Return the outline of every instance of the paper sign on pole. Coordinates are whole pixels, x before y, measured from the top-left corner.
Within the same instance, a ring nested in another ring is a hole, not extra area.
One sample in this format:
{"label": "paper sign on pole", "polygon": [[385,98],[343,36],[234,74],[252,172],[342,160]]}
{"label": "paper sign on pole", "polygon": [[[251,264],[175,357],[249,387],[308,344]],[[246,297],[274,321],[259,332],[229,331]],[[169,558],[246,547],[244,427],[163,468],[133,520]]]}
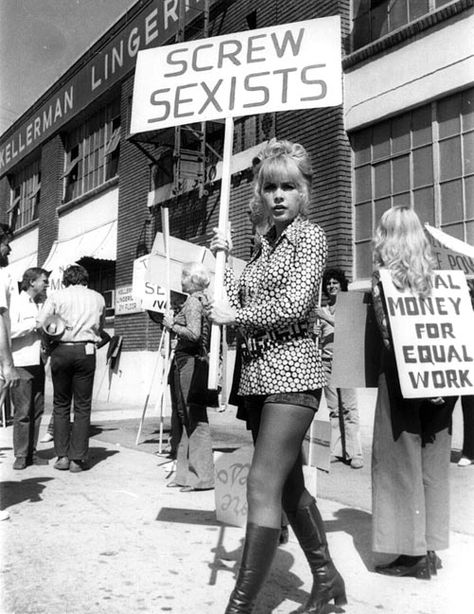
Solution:
{"label": "paper sign on pole", "polygon": [[167,292],[162,286],[147,279],[147,273],[149,265],[149,254],[134,260],[133,267],[133,283],[132,288],[133,296],[142,309],[163,313],[167,310]]}
{"label": "paper sign on pole", "polygon": [[224,35],[143,50],[138,53],[135,74],[131,121],[132,134],[192,123],[270,112],[336,106],[342,103],[340,16],[333,16]]}
{"label": "paper sign on pole", "polygon": [[436,262],[435,266],[440,269],[451,270],[460,270],[464,272],[468,278],[474,278],[474,247],[456,238],[451,236],[437,228],[433,227],[425,223],[425,228],[428,239],[431,245],[431,250]]}
{"label": "paper sign on pole", "polygon": [[465,276],[461,271],[435,271],[433,277],[433,290],[429,297],[423,298],[408,292],[401,292],[394,286],[389,270],[380,269],[380,273],[392,335],[394,349],[402,394],[406,398],[452,396],[474,394],[474,317]]}

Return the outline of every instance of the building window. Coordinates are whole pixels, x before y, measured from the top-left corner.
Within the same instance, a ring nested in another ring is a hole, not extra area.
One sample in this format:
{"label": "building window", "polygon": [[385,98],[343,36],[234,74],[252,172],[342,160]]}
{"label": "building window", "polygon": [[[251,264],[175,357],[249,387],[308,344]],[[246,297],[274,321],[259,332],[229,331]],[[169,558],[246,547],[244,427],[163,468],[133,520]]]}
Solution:
{"label": "building window", "polygon": [[451,235],[469,243],[474,244],[474,87],[463,92],[452,95],[351,134],[351,142],[354,154],[355,253],[356,277],[361,278],[369,276],[372,268],[371,255],[371,241],[375,228],[382,213],[393,205],[408,204],[416,210],[422,222],[438,226]]}
{"label": "building window", "polygon": [[110,317],[114,316],[115,310],[115,279],[116,263],[113,261],[101,260],[85,257],[78,262],[85,267],[89,274],[89,282],[88,287],[102,294],[105,300],[106,311],[105,313],[106,317]]}
{"label": "building window", "polygon": [[41,184],[40,162],[38,160],[16,173],[10,176],[9,180],[11,189],[10,196],[10,203],[8,208],[9,224],[13,229],[19,229],[25,226],[31,222],[38,219],[40,198]]}
{"label": "building window", "polygon": [[74,129],[65,136],[65,147],[66,155],[64,172],[62,176],[65,182],[64,201],[67,202],[84,194],[96,188],[117,175],[120,150],[120,133],[121,129],[120,114],[120,100],[116,101],[92,116],[84,123]]}
{"label": "building window", "polygon": [[353,0],[353,19],[352,42],[353,50],[358,49],[403,26],[453,1],[454,0]]}

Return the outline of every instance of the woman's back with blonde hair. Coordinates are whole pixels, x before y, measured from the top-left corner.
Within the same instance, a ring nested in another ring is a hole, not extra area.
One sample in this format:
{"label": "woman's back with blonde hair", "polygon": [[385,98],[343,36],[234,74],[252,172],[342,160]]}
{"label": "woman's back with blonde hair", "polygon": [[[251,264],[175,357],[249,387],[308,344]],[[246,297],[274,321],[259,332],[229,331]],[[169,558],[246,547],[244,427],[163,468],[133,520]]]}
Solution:
{"label": "woman's back with blonde hair", "polygon": [[375,267],[385,267],[390,270],[395,286],[401,290],[408,289],[423,297],[430,294],[432,286],[432,275],[433,259],[431,253],[431,248],[417,214],[409,206],[396,206],[386,211],[382,216],[375,233],[373,244],[374,244],[373,258]]}

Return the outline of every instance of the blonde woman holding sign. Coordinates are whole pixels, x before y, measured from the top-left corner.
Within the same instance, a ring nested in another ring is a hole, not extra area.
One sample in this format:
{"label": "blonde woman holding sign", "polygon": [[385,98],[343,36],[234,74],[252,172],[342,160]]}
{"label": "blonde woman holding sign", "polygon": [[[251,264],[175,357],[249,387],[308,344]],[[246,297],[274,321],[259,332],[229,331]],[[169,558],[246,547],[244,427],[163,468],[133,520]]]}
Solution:
{"label": "blonde woman holding sign", "polygon": [[[311,567],[314,583],[308,602],[297,612],[320,613],[332,599],[338,604],[346,604],[345,585],[330,557],[323,523],[315,501],[305,488],[302,467],[301,444],[319,406],[324,378],[321,361],[312,333],[315,321],[319,287],[327,253],[326,239],[322,229],[306,220],[312,177],[311,162],[302,145],[272,139],[260,154],[260,166],[256,169],[253,206],[265,213],[270,223],[269,231],[261,238],[261,243],[237,282],[233,279],[230,269],[226,270],[226,288],[231,302],[215,301],[209,315],[216,324],[238,326],[244,341],[241,348],[243,359],[238,392],[244,399],[246,412],[255,440],[255,449],[247,485],[248,516],[244,550],[236,585],[226,610],[226,614],[250,613],[269,570],[279,541],[282,505]],[[216,232],[210,249],[228,251],[230,247],[225,237]]]}
{"label": "blonde woman holding sign", "polygon": [[449,468],[451,444],[451,417],[456,397],[429,399],[405,399],[402,395],[396,366],[391,333],[379,270],[383,267],[389,270],[394,284],[398,289],[423,297],[429,296],[432,288],[432,265],[431,250],[418,217],[410,207],[400,206],[388,210],[382,216],[374,237],[374,270],[372,288],[375,311],[384,346],[380,370],[374,424],[372,467],[373,531],[373,551],[396,554],[397,558],[388,564],[375,567],[378,573],[393,576],[409,576],[428,580],[441,566],[441,561],[434,551],[447,548],[449,539]]}

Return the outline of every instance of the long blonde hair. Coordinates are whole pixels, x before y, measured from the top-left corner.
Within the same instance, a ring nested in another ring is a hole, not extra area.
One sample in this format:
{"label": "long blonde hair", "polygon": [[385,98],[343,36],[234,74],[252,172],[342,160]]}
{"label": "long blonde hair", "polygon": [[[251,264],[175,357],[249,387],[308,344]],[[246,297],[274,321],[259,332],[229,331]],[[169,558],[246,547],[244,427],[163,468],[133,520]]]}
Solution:
{"label": "long blonde hair", "polygon": [[432,286],[432,275],[433,259],[431,253],[431,248],[417,214],[409,206],[396,206],[386,211],[382,216],[375,233],[373,244],[373,260],[376,267],[385,267],[390,270],[395,286],[401,290],[408,289],[421,296],[426,296],[430,294]]}
{"label": "long blonde hair", "polygon": [[249,204],[251,219],[257,223],[264,225],[266,221],[270,224],[262,196],[263,185],[268,181],[289,177],[295,184],[301,194],[300,216],[306,217],[308,212],[313,172],[310,157],[302,145],[285,140],[278,140],[274,137],[263,147],[254,163],[254,194]]}

